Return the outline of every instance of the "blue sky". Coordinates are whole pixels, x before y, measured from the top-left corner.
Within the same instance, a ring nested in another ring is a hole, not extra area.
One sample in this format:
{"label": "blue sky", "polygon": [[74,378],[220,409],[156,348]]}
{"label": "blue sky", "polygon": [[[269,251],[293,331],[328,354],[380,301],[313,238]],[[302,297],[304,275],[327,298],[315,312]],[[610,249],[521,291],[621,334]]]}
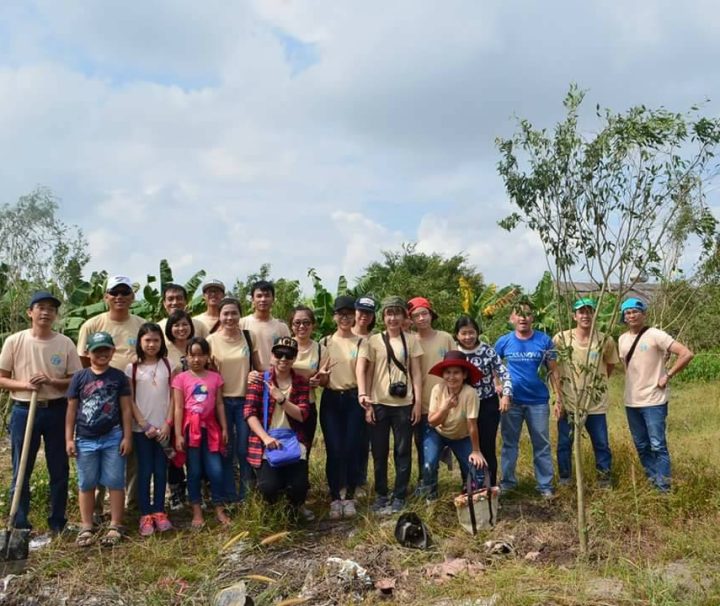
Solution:
{"label": "blue sky", "polygon": [[[682,111],[719,91],[720,8],[711,1],[562,1],[550,3],[455,0],[346,3],[281,0],[195,3],[183,0],[149,0],[139,3],[32,0],[8,0],[0,5],[0,202],[12,202],[38,185],[50,186],[61,200],[62,218],[80,225],[89,237],[92,259],[89,268],[127,274],[140,281],[166,256],[181,279],[201,268],[230,282],[270,262],[275,276],[304,278],[312,266],[332,285],[340,273],[354,278],[385,249],[416,240],[419,250],[450,255],[464,251],[489,281],[534,285],[545,267],[539,245],[531,233],[504,233],[495,222],[510,212],[496,168],[495,137],[510,135],[517,115],[549,127],[562,116],[562,98],[573,80],[589,90],[588,101],[619,110],[640,103]],[[716,116],[718,104],[712,100],[703,111]]]}

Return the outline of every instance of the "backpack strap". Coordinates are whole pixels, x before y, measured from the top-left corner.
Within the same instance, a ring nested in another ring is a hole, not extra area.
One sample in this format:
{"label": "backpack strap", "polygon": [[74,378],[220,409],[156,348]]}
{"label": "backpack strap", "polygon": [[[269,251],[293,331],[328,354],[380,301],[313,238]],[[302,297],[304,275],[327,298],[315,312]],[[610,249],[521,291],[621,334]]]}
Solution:
{"label": "backpack strap", "polygon": [[626,355],[625,362],[626,368],[629,364],[638,343],[643,334],[647,331],[649,327],[645,325],[639,332],[635,338],[632,344],[630,349]]}
{"label": "backpack strap", "polygon": [[131,380],[133,399],[136,400],[135,393],[136,395],[136,388],[137,380],[136,382],[137,373],[137,369],[138,365],[137,362],[133,362],[132,365],[132,369]]}
{"label": "backpack strap", "polygon": [[253,360],[253,345],[250,331],[244,328],[242,331],[248,346],[249,352],[249,370],[251,371],[255,370]]}
{"label": "backpack strap", "polygon": [[263,374],[263,427],[267,432],[268,428],[268,417],[269,399],[270,395],[269,393],[269,389],[267,385],[270,379],[270,371],[265,371]]}
{"label": "backpack strap", "polygon": [[168,385],[171,386],[172,380],[172,372],[170,364],[167,358],[168,357],[163,357],[162,360],[168,372]]}

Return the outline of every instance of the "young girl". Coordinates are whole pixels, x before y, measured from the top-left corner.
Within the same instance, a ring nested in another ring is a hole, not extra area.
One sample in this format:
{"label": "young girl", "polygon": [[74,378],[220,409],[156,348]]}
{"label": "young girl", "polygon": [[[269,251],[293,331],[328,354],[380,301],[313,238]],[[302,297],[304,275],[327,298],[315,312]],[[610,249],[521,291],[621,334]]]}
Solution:
{"label": "young girl", "polygon": [[219,373],[209,370],[210,346],[205,338],[195,337],[188,342],[187,355],[189,370],[176,375],[172,381],[176,434],[176,447],[179,452],[187,451],[188,492],[193,512],[191,525],[193,529],[200,529],[204,523],[201,505],[201,479],[204,472],[210,482],[211,494],[217,520],[223,525],[228,525],[230,521],[223,509],[222,474],[222,453],[226,448],[228,436],[222,392],[223,380]]}
{"label": "young girl", "polygon": [[[460,349],[467,358],[483,375],[479,382],[474,385],[480,402],[478,424],[480,451],[487,462],[491,477],[491,483],[494,487],[497,482],[496,436],[501,412],[509,408],[512,387],[509,372],[493,348],[489,345],[479,340],[479,326],[475,320],[468,316],[461,316],[455,324],[454,335]],[[499,381],[501,386],[496,387],[494,378]]]}
{"label": "young girl", "polygon": [[[171,370],[167,357],[167,349],[161,329],[156,323],[144,323],[138,333],[136,347],[137,362],[128,365],[124,371],[131,384],[133,419],[133,440],[137,461],[137,490],[140,513],[139,530],[141,536],[150,536],[156,530],[163,532],[171,529],[172,525],[164,511],[164,503],[167,475],[167,460],[162,444],[168,441],[173,418],[171,409],[170,386]],[[151,480],[153,487],[152,499],[150,492]]]}
{"label": "young girl", "polygon": [[[428,420],[424,433],[424,446],[423,487],[428,499],[436,499],[438,495],[437,477],[440,455],[444,447],[449,447],[453,452],[460,466],[464,479],[470,471],[470,465],[478,469],[487,465],[479,449],[477,420],[479,403],[477,394],[472,385],[480,382],[482,374],[460,351],[448,351],[443,360],[432,367],[428,373],[442,378],[442,382],[434,386],[431,393]],[[478,471],[475,476],[479,481],[482,477],[482,472]]]}

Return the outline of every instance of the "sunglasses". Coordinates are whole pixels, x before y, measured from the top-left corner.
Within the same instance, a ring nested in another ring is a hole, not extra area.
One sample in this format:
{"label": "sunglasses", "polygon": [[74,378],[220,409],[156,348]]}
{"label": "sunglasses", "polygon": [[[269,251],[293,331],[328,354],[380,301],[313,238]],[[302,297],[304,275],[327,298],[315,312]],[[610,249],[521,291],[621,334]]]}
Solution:
{"label": "sunglasses", "polygon": [[307,327],[312,325],[312,321],[308,319],[304,320],[295,320],[291,323],[294,327],[298,327],[302,326]]}
{"label": "sunglasses", "polygon": [[110,291],[108,291],[108,294],[113,297],[124,296],[129,296],[131,295],[133,291],[129,289],[125,288],[123,289],[114,289]]}
{"label": "sunglasses", "polygon": [[273,352],[274,357],[278,360],[284,360],[282,359],[291,360],[295,360],[297,353],[291,350],[277,350]]}

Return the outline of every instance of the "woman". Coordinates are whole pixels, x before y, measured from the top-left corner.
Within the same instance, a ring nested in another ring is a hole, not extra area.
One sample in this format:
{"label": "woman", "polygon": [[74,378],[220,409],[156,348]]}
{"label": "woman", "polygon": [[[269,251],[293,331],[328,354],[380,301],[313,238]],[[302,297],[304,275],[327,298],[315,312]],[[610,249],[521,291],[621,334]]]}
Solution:
{"label": "woman", "polygon": [[[304,429],[310,411],[308,395],[309,387],[307,380],[291,369],[298,353],[298,342],[290,337],[278,337],[272,346],[271,368],[262,382],[249,384],[245,403],[244,416],[251,431],[247,459],[250,465],[257,470],[257,487],[265,500],[272,504],[285,494],[295,514],[302,514],[302,508],[309,488],[307,452],[309,445]],[[293,430],[300,444],[299,460],[275,468],[268,463],[266,451],[280,448],[280,442],[268,432],[282,428]],[[265,413],[264,400],[268,401]]]}
{"label": "woman", "polygon": [[[478,323],[470,316],[462,316],[455,322],[454,335],[460,350],[467,358],[482,374],[482,378],[474,384],[479,400],[478,428],[480,450],[487,463],[491,478],[491,484],[495,487],[497,480],[496,436],[500,418],[501,402],[505,411],[509,407],[512,390],[512,386],[509,372],[493,348],[479,339],[480,332]],[[500,387],[496,387],[495,378],[500,383]]]}
{"label": "woman", "polygon": [[169,316],[165,326],[165,330],[166,342],[168,351],[167,355],[171,368],[175,372],[187,370],[185,359],[186,354],[187,344],[194,336],[194,326],[190,315],[185,310],[175,310]]}
{"label": "woman", "polygon": [[[386,297],[382,304],[383,321],[386,328],[385,332],[373,335],[361,345],[357,367],[357,378],[360,404],[365,408],[366,422],[371,425],[371,442],[374,462],[376,499],[372,510],[382,514],[396,513],[404,508],[411,471],[413,426],[421,422],[421,404],[422,382],[420,359],[423,353],[415,335],[403,332],[402,327],[408,315],[406,302],[398,296]],[[388,496],[387,469],[389,450],[389,436],[392,428],[394,442],[395,484],[391,501]]]}
{"label": "woman", "polygon": [[315,391],[317,387],[324,387],[328,384],[329,370],[329,359],[325,347],[319,343],[312,340],[312,335],[315,329],[316,321],[314,313],[308,306],[297,306],[293,311],[289,322],[292,333],[298,345],[298,354],[293,365],[293,370],[307,379],[310,387],[309,396],[310,412],[305,429],[309,444],[308,453],[309,458],[317,426],[318,414],[315,399]]}
{"label": "woman", "polygon": [[[367,441],[363,441],[367,433],[363,407],[359,406],[356,373],[356,368],[360,344],[364,339],[353,334],[352,330],[355,316],[355,298],[348,296],[341,296],[334,301],[334,319],[337,331],[322,341],[333,364],[327,386],[323,391],[320,409],[320,421],[326,448],[326,473],[330,494],[330,519],[351,518],[356,515],[355,493],[363,451],[367,462]],[[344,486],[345,494],[343,499],[340,492]]]}
{"label": "woman", "polygon": [[[443,448],[447,447],[451,449],[459,464],[463,478],[467,477],[471,465],[478,470],[486,464],[479,447],[477,419],[479,404],[477,393],[472,386],[480,381],[482,374],[465,356],[461,351],[448,351],[443,360],[437,363],[429,370],[430,374],[441,378],[443,380],[432,388],[429,408],[428,421],[424,429],[424,441],[423,489],[428,499],[433,500],[438,498],[438,467]],[[477,483],[482,482],[482,471],[473,472]]]}
{"label": "woman", "polygon": [[[355,311],[355,322],[352,331],[355,335],[363,339],[367,340],[374,329],[376,322],[376,301],[368,295],[364,295],[356,300],[354,307]],[[356,493],[356,497],[363,497],[366,493],[365,488],[367,484],[368,465],[370,446],[370,429],[367,424],[363,424],[360,435],[360,445],[358,466],[356,468],[357,474],[355,483],[357,487]]]}
{"label": "woman", "polygon": [[[215,365],[223,380],[223,398],[228,429],[228,442],[226,454],[223,458],[223,486],[226,502],[230,503],[243,501],[252,472],[246,461],[249,431],[243,417],[246,391],[254,349],[250,333],[240,329],[241,307],[237,299],[227,297],[221,300],[218,306],[219,314],[219,329],[208,337]],[[235,458],[240,462],[240,475],[241,479],[239,492],[235,480]]]}

